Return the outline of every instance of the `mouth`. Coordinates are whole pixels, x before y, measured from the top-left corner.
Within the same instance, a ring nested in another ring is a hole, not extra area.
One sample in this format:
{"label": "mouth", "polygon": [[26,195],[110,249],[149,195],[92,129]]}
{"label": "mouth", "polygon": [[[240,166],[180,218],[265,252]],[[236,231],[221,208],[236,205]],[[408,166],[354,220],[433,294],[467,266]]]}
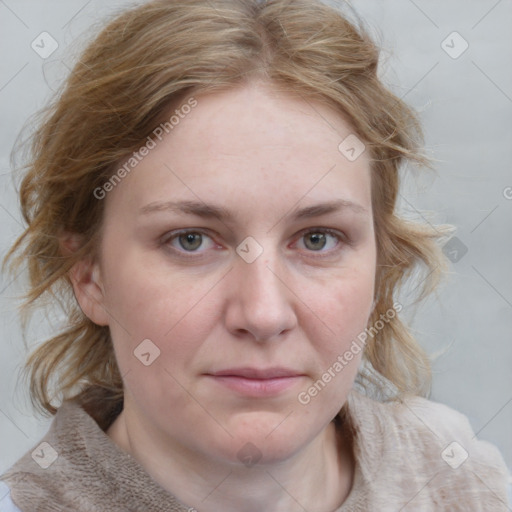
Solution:
{"label": "mouth", "polygon": [[204,374],[208,377],[221,386],[242,395],[250,397],[266,397],[280,394],[288,390],[298,384],[305,376],[305,374],[291,369],[280,367],[265,368],[261,369],[245,367],[246,368],[231,368]]}

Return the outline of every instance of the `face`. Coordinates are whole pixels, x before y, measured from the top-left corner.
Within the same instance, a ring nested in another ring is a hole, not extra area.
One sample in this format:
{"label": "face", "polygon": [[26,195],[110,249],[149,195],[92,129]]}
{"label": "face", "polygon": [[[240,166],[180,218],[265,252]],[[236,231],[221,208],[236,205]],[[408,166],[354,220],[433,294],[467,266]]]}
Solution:
{"label": "face", "polygon": [[[352,163],[338,149],[339,143],[354,131],[339,114],[324,105],[277,92],[267,85],[255,83],[225,92],[194,96],[197,104],[107,196],[99,264],[95,274],[126,392],[125,409],[170,446],[181,446],[216,459],[238,462],[251,442],[265,462],[288,459],[319,436],[343,405],[357,372],[361,356],[359,352],[341,369],[335,364],[365,327],[372,309],[376,260],[369,161],[365,152]],[[331,380],[308,390],[330,369]]]}

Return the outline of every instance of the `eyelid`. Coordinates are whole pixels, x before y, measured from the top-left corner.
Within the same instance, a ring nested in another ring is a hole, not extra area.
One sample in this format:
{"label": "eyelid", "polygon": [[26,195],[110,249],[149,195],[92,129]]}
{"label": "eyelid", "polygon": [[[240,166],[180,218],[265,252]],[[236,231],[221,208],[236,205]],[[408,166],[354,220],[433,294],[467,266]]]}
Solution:
{"label": "eyelid", "polygon": [[319,232],[329,234],[338,238],[343,241],[346,241],[348,244],[348,238],[345,233],[339,230],[331,228],[321,227],[315,227],[311,228],[307,228],[299,232],[299,236],[303,236],[304,234],[315,233]]}

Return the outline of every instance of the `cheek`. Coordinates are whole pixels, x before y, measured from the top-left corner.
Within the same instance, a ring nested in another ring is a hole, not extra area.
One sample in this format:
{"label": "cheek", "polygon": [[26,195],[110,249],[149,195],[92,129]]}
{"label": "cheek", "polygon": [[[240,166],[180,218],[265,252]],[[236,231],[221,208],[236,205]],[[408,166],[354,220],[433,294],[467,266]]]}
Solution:
{"label": "cheek", "polygon": [[[131,265],[129,260],[124,260],[122,268],[111,268],[110,285],[108,292],[108,307],[114,320],[110,326],[118,363],[122,374],[140,375],[141,381],[161,378],[167,382],[170,374],[182,373],[182,368],[189,368],[193,365],[194,355],[211,332],[214,324],[218,321],[219,307],[215,307],[208,292],[214,286],[210,279],[186,279],[182,276],[162,271],[159,275],[144,270],[144,266]],[[150,373],[136,356],[142,351],[144,346],[144,355],[149,352],[151,361],[155,356]],[[155,374],[158,366],[164,373]]]}
{"label": "cheek", "polygon": [[[115,325],[112,335],[114,342],[116,357],[125,385],[126,390],[134,399],[146,417],[150,418],[156,415],[171,421],[177,409],[185,417],[204,419],[204,414],[190,397],[188,390],[193,392],[194,377],[197,372],[197,356],[201,351],[201,347],[212,331],[213,313],[199,299],[201,295],[198,290],[188,289],[186,293],[163,293],[146,285],[145,291],[131,301],[125,300],[124,307],[128,314],[124,321],[129,333]],[[169,402],[173,404],[172,411],[165,408]]]}
{"label": "cheek", "polygon": [[200,300],[203,286],[186,278],[165,264],[160,253],[155,250],[148,251],[142,250],[126,235],[117,240],[113,237],[108,239],[109,231],[104,235],[109,242],[104,245],[102,257],[105,263],[103,269],[105,296],[105,305],[113,319],[111,328],[116,330],[122,338],[131,337],[134,341],[155,337],[155,343],[165,342],[166,333],[170,333],[180,321]]}
{"label": "cheek", "polygon": [[320,312],[319,317],[323,322],[327,331],[341,344],[355,336],[366,327],[372,309],[375,283],[374,276],[374,268],[371,264],[366,267],[360,267],[347,270],[332,278],[325,284],[319,286],[313,300],[314,310]]}
{"label": "cheek", "polygon": [[364,337],[373,303],[374,281],[372,272],[360,271],[343,274],[328,287],[320,287],[317,294],[311,298],[316,312],[322,312],[316,317],[311,317],[308,337],[313,347],[317,359],[312,380],[297,396],[297,401],[305,412],[314,417],[334,417],[339,411],[357,375],[364,350]]}

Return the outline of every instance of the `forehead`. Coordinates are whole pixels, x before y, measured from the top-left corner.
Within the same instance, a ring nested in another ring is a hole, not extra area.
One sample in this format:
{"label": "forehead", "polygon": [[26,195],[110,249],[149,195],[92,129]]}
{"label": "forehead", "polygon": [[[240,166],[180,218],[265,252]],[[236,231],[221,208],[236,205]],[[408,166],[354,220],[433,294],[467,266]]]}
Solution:
{"label": "forehead", "polygon": [[194,95],[195,107],[181,111],[179,106],[166,114],[164,121],[174,115],[174,126],[141,161],[112,195],[123,196],[125,202],[142,207],[149,203],[180,198],[220,202],[241,200],[242,205],[249,206],[250,198],[256,198],[254,205],[260,208],[269,207],[276,212],[280,204],[302,201],[306,207],[310,201],[328,201],[339,197],[367,205],[370,201],[370,179],[369,160],[365,151],[354,161],[349,160],[339,148],[341,142],[354,134],[354,130],[341,114],[321,103],[296,95],[278,91],[267,84],[253,83],[238,88],[221,92]]}

